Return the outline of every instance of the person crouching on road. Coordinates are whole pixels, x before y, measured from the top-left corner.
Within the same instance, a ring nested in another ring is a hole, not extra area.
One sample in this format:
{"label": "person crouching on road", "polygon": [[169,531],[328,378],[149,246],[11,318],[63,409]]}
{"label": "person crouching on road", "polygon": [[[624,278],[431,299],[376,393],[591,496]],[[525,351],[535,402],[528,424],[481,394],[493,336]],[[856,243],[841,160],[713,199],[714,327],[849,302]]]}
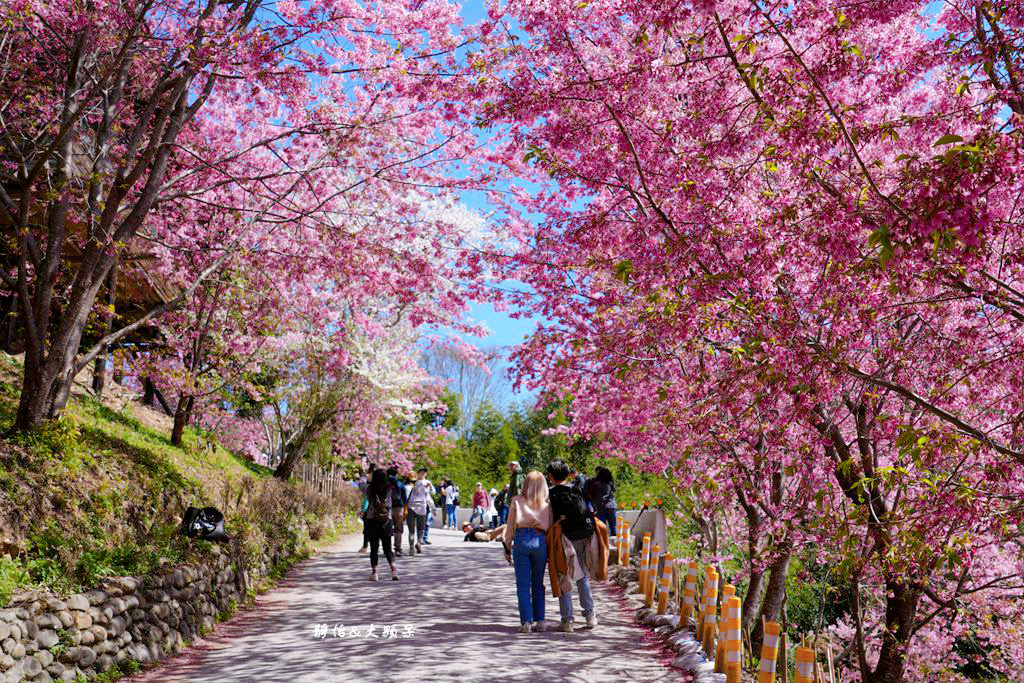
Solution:
{"label": "person crouching on road", "polygon": [[367,489],[367,505],[365,521],[370,543],[371,581],[378,581],[377,571],[379,546],[383,544],[384,554],[390,566],[392,580],[399,580],[392,550],[393,522],[391,517],[393,486],[387,475],[383,469],[376,469],[373,473]]}
{"label": "person crouching on road", "polygon": [[508,521],[505,527],[504,537],[506,548],[511,544],[511,553],[514,563],[519,613],[521,622],[520,633],[528,633],[533,629],[540,632],[545,630],[545,593],[543,578],[548,552],[546,534],[551,524],[552,512],[549,502],[548,491],[543,475],[537,471],[531,471],[525,478],[522,493],[511,500]]}

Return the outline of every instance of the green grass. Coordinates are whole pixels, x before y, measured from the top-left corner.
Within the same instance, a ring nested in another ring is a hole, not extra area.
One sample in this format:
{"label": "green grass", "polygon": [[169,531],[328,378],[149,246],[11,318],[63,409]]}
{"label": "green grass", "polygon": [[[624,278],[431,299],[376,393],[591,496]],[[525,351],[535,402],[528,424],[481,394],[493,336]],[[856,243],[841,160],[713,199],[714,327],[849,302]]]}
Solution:
{"label": "green grass", "polygon": [[[273,541],[285,543],[299,555],[344,531],[330,520],[339,519],[339,507],[306,497],[298,488],[272,480],[271,471],[223,449],[212,433],[188,428],[181,448],[170,444],[169,434],[142,421],[129,404],[119,412],[90,396],[73,395],[63,417],[30,434],[20,434],[0,442],[0,607],[17,591],[34,588],[65,594],[93,587],[106,576],[145,574],[167,559],[174,564],[209,551],[210,543],[186,540],[179,532],[180,517],[187,505],[218,507],[226,516],[228,533],[239,538],[249,552],[258,553]],[[10,357],[0,353],[0,431],[11,426],[17,408],[20,366]]]}

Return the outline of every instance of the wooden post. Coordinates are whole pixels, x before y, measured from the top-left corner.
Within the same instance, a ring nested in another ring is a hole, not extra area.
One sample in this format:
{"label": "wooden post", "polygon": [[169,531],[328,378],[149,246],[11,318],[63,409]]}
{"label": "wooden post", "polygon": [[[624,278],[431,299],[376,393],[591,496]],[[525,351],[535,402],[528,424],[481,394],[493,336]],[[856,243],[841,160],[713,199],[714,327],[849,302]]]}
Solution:
{"label": "wooden post", "polygon": [[780,653],[782,658],[781,665],[781,683],[789,683],[788,649],[788,637],[784,630],[783,630],[780,637]]}

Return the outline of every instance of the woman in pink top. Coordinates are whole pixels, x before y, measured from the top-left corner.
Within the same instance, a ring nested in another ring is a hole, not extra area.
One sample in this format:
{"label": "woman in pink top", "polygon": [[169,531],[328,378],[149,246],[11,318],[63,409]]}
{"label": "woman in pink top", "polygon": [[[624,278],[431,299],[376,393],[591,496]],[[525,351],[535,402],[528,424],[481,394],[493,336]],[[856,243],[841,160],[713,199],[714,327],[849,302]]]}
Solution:
{"label": "woman in pink top", "polygon": [[551,508],[548,498],[548,490],[544,475],[537,471],[532,471],[526,476],[522,493],[512,499],[504,535],[505,545],[512,544],[511,555],[514,561],[519,613],[521,622],[520,633],[529,633],[532,625],[537,632],[545,631],[545,594],[543,580],[547,559],[547,546],[546,533],[551,524]]}
{"label": "woman in pink top", "polygon": [[485,524],[485,511],[490,505],[490,500],[488,495],[481,482],[477,482],[473,498],[473,509],[469,521],[471,525],[478,514],[479,515],[481,524]]}

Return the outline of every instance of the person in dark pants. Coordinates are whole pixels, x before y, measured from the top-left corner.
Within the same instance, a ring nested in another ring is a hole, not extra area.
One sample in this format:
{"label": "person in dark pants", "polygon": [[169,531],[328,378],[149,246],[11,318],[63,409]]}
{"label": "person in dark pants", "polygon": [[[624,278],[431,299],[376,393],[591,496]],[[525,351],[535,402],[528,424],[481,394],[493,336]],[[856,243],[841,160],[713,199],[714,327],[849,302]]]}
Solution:
{"label": "person in dark pants", "polygon": [[370,581],[378,581],[377,571],[379,547],[383,544],[383,552],[390,566],[392,580],[399,580],[392,550],[393,525],[391,515],[393,486],[384,470],[378,468],[372,475],[367,490],[366,527],[369,537],[371,570]]}
{"label": "person in dark pants", "polygon": [[412,484],[408,497],[408,511],[407,524],[409,531],[409,555],[413,554],[414,548],[416,553],[422,553],[421,541],[423,541],[427,522],[427,514],[435,507],[432,499],[434,488],[426,476],[427,472],[426,468],[420,468],[417,473],[418,479]]}
{"label": "person in dark pants", "polygon": [[391,466],[387,471],[389,482],[392,487],[391,520],[393,526],[394,548],[395,555],[402,556],[402,535],[404,527],[405,513],[405,507],[408,501],[405,486],[399,479],[397,467]]}
{"label": "person in dark pants", "polygon": [[597,517],[608,526],[609,534],[613,536],[616,534],[616,521],[617,503],[615,495],[616,489],[611,471],[604,467],[598,467],[594,478],[589,480],[586,489],[586,497],[590,503]]}
{"label": "person in dark pants", "polygon": [[369,535],[366,523],[366,501],[367,489],[371,477],[376,468],[376,464],[370,463],[367,474],[357,484],[363,496],[362,510],[359,516],[363,523],[363,536],[362,545],[358,552],[363,553],[367,553],[369,542]]}
{"label": "person in dark pants", "polygon": [[505,484],[503,489],[497,496],[495,500],[495,506],[498,512],[498,525],[502,525],[506,524],[508,518],[510,501],[510,497],[508,494],[509,488],[509,484]]}

